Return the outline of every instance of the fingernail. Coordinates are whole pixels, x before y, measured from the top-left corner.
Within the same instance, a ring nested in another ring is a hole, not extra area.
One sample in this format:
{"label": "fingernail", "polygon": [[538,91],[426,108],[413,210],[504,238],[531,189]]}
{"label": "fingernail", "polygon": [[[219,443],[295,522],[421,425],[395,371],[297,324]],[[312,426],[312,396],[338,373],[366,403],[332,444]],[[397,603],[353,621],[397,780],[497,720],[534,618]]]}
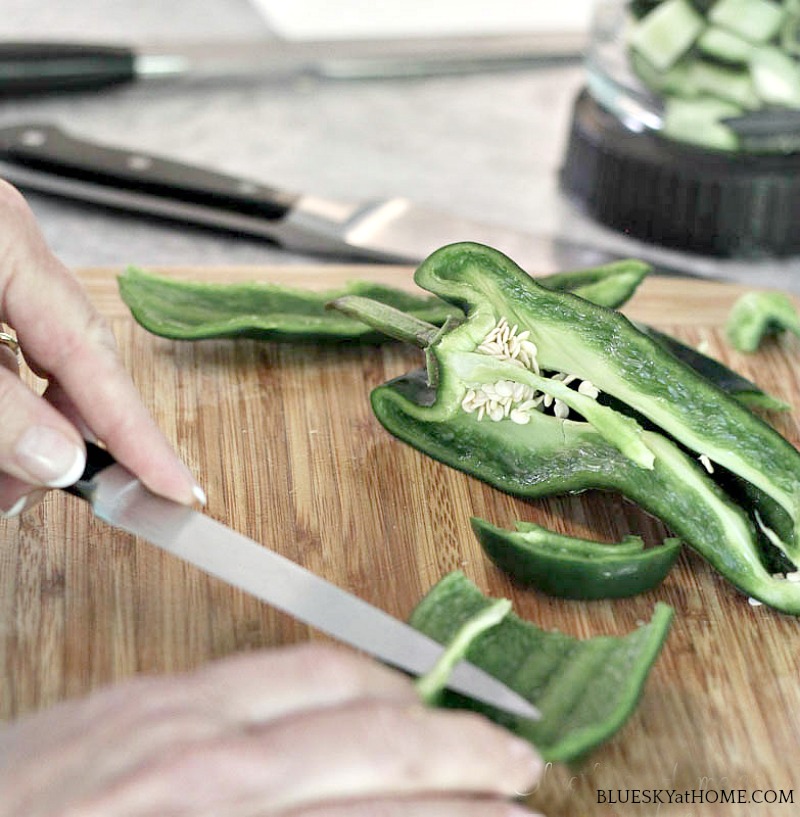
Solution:
{"label": "fingernail", "polygon": [[198,504],[204,507],[207,505],[207,497],[205,492],[200,485],[195,483],[192,489],[192,493],[194,497]]}
{"label": "fingernail", "polygon": [[181,464],[187,479],[191,486],[191,496],[195,504],[205,507],[207,503],[207,494],[197,481],[188,465],[183,462]]}
{"label": "fingernail", "polygon": [[27,429],[18,440],[15,451],[18,464],[24,469],[33,481],[55,488],[65,487],[74,484],[80,477],[85,467],[85,453],[82,448],[60,432],[52,428],[41,426],[36,426]]}
{"label": "fingernail", "polygon": [[0,516],[7,519],[13,518],[21,514],[27,503],[27,496],[20,497],[8,510],[0,511]]}
{"label": "fingernail", "polygon": [[187,481],[191,487],[191,499],[187,498],[183,491],[185,491],[185,486],[182,490],[183,498],[177,500],[185,503],[193,500],[195,504],[205,507],[207,504],[207,494],[197,481],[191,469],[185,462],[181,461],[180,465]]}
{"label": "fingernail", "polygon": [[10,519],[20,515],[21,513],[39,502],[45,493],[44,491],[35,491],[22,496],[7,510],[0,510],[0,518]]}

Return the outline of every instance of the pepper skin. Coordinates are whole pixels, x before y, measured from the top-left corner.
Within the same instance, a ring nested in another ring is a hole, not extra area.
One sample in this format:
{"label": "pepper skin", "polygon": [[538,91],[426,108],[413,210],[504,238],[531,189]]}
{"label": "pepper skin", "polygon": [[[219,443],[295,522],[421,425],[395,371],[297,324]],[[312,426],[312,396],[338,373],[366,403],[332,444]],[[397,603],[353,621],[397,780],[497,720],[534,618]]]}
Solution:
{"label": "pepper skin", "polygon": [[662,545],[645,549],[641,537],[629,536],[617,544],[605,544],[560,534],[533,523],[516,522],[516,532],[499,528],[482,519],[474,517],[470,520],[473,530],[484,551],[494,564],[519,582],[554,597],[590,600],[628,597],[653,589],[663,581],[680,553],[681,543],[679,539],[667,538]]}

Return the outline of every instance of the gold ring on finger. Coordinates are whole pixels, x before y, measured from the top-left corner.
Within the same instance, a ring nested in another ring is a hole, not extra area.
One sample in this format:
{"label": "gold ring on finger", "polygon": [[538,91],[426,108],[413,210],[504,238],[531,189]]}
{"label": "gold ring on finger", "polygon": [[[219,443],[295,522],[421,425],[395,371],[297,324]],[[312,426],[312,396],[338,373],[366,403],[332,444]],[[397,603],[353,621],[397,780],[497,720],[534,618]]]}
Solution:
{"label": "gold ring on finger", "polygon": [[0,345],[7,347],[19,358],[20,347],[16,338],[12,335],[4,331],[0,331]]}

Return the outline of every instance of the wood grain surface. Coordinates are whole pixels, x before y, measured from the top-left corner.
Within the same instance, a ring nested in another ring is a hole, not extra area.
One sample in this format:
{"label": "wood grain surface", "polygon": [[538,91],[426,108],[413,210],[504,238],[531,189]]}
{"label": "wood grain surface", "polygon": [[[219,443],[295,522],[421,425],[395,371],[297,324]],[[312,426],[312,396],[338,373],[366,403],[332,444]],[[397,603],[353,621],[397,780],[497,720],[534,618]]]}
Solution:
{"label": "wood grain surface", "polygon": [[[80,273],[99,309],[108,317],[144,400],[209,493],[208,513],[397,616],[405,618],[421,595],[446,572],[460,568],[488,594],[512,598],[516,612],[542,626],[581,636],[624,633],[649,617],[656,599],[674,605],[676,616],[670,638],[650,677],[639,708],[624,728],[580,768],[550,767],[529,802],[550,815],[775,815],[796,813],[800,799],[800,622],[762,607],[753,607],[692,553],[686,552],[661,588],[637,598],[610,602],[572,602],[551,599],[517,587],[484,559],[468,525],[473,514],[507,527],[516,519],[536,521],[561,531],[611,540],[633,531],[653,542],[667,533],[659,523],[620,499],[594,494],[532,502],[514,499],[427,458],[389,436],[370,414],[369,389],[419,364],[419,353],[396,345],[374,348],[291,346],[245,341],[173,342],[151,336],[136,325],[118,297],[114,271],[90,270]],[[191,668],[228,653],[321,637],[307,628],[140,541],[95,522],[81,501],[54,492],[24,519],[0,522],[0,717],[8,719],[137,673],[163,673]],[[741,287],[673,279],[648,280],[625,311],[699,345],[800,410],[800,342],[792,336],[770,343],[755,356],[736,355],[726,344],[720,327]],[[361,276],[413,288],[408,268],[331,267],[170,270],[175,277],[213,281],[265,280],[325,289]],[[598,790],[792,790],[796,805],[681,804],[613,805],[598,803]],[[768,417],[794,444],[799,443],[798,412]]]}

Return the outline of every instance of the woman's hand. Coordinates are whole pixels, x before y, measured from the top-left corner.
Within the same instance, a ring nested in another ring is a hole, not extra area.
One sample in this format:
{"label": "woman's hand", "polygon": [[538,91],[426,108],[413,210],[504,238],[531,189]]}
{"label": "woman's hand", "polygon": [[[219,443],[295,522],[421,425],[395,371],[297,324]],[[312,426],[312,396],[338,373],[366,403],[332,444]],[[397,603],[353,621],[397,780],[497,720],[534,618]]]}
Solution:
{"label": "woman's hand", "polygon": [[114,456],[154,491],[185,504],[203,500],[203,495],[185,465],[180,462],[146,410],[117,355],[113,334],[93,308],[79,281],[51,254],[22,196],[12,187],[0,180],[0,320],[15,330],[29,366],[49,383],[42,399],[19,380],[17,359],[9,348],[0,346],[0,514],[15,515],[31,504],[47,487],[65,487],[78,479],[85,465],[84,437],[102,439]]}
{"label": "woman's hand", "polygon": [[220,817],[270,815],[301,817],[495,817],[528,814],[508,800],[532,788],[543,766],[531,747],[477,715],[424,709],[407,678],[341,649],[310,645],[234,657],[185,676],[139,678],[21,720],[0,733],[0,817]]}
{"label": "woman's hand", "polygon": [[[532,787],[542,767],[531,747],[476,715],[436,712],[422,707],[409,680],[372,662],[329,647],[309,646],[233,658],[186,676],[137,679],[25,718],[0,731],[0,817],[213,817],[275,815],[402,817],[511,815],[519,812],[508,800]],[[101,438],[116,458],[154,491],[186,504],[203,496],[152,420],[117,357],[111,332],[92,307],[77,279],[50,253],[21,195],[0,181],[0,319],[15,330],[30,367],[49,382],[43,398],[21,383],[14,353],[0,345],[0,512],[18,513],[45,488],[66,486],[80,477],[85,461],[84,437]]]}

